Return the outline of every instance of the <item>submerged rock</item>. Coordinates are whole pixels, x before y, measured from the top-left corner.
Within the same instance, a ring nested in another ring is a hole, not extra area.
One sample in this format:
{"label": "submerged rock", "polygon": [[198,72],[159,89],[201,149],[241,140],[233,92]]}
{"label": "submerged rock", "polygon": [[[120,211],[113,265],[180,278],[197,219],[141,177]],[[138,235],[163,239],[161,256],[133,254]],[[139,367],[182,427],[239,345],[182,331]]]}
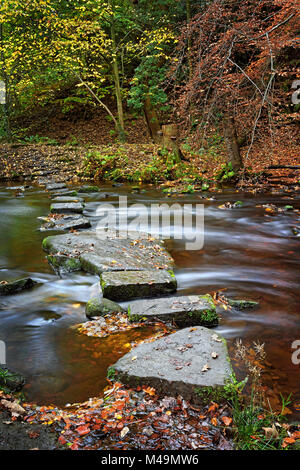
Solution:
{"label": "submerged rock", "polygon": [[102,273],[100,280],[102,291],[104,296],[114,300],[125,301],[133,298],[157,296],[165,294],[169,294],[175,292],[177,287],[177,283],[173,271],[159,270],[153,271],[136,271],[110,272]]}
{"label": "submerged rock", "polygon": [[207,328],[201,327],[183,329],[150,343],[141,344],[121,358],[110,369],[110,376],[114,371],[116,379],[130,386],[136,386],[145,385],[154,387],[158,394],[176,397],[180,395],[186,400],[193,402],[201,402],[215,400],[219,402],[229,397],[232,370],[225,340]]}
{"label": "submerged rock", "polygon": [[250,309],[257,308],[259,305],[259,303],[255,301],[245,300],[239,300],[231,299],[227,299],[228,302],[230,306],[239,310]]}
{"label": "submerged rock", "polygon": [[46,190],[50,191],[63,189],[66,188],[66,184],[64,183],[51,183],[46,185]]}
{"label": "submerged rock", "polygon": [[64,213],[75,213],[79,214],[83,212],[84,207],[83,204],[79,203],[55,203],[50,206],[50,212],[59,214]]}
{"label": "submerged rock", "polygon": [[4,281],[0,282],[0,295],[12,295],[24,290],[31,289],[38,283],[30,278],[24,278],[22,279],[11,281]]}
{"label": "submerged rock", "polygon": [[114,239],[98,237],[97,232],[91,231],[50,236],[43,240],[43,249],[48,253],[52,255],[62,253],[66,255],[70,258],[74,258],[79,260],[82,269],[87,272],[100,274],[106,271],[140,271],[160,268],[165,269],[171,269],[174,263],[172,258],[163,246],[161,241],[155,240],[142,240],[142,243],[133,244],[132,240],[128,239],[114,238]]}
{"label": "submerged rock", "polygon": [[93,297],[87,302],[85,311],[87,318],[92,319],[96,317],[103,316],[107,315],[107,314],[123,312],[124,311],[122,307],[116,303],[108,299],[97,296],[98,297]]}
{"label": "submerged rock", "polygon": [[134,322],[138,321],[142,319],[153,320],[158,319],[164,321],[174,321],[178,326],[182,327],[195,325],[212,326],[217,325],[219,320],[213,300],[210,295],[192,295],[190,296],[171,297],[152,299],[138,300],[130,302],[128,309],[128,315],[130,320]]}

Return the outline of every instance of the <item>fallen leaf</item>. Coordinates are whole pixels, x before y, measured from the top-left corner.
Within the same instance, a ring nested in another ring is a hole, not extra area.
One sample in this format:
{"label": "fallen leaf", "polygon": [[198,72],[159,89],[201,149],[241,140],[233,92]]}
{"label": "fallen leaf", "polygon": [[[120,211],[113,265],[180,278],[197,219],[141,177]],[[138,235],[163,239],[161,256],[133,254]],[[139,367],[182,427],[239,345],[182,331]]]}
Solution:
{"label": "fallen leaf", "polygon": [[128,427],[124,427],[121,431],[120,433],[120,437],[122,438],[129,432],[129,428]]}

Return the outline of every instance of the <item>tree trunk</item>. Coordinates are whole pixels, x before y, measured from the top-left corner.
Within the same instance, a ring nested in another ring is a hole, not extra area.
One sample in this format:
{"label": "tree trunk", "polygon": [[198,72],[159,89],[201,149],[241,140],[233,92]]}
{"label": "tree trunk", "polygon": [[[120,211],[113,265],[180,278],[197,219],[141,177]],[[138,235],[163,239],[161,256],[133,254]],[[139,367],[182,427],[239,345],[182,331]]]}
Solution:
{"label": "tree trunk", "polygon": [[224,136],[228,154],[228,163],[231,163],[234,171],[238,171],[243,165],[242,159],[241,158],[237,135],[234,121],[233,117],[227,114],[224,120]]}
{"label": "tree trunk", "polygon": [[[190,35],[188,35],[188,41],[187,39],[188,47],[188,57],[189,75],[191,79],[192,77],[192,66],[191,53],[192,43]],[[191,20],[191,2],[190,0],[186,0],[186,16],[188,26]]]}
{"label": "tree trunk", "polygon": [[119,137],[121,141],[125,141],[124,118],[122,98],[121,91],[120,79],[118,63],[117,54],[117,50],[116,37],[114,23],[114,18],[112,18],[111,28],[112,52],[113,61],[112,62],[112,68],[115,86],[116,99],[117,103],[118,119],[118,131]]}
{"label": "tree trunk", "polygon": [[6,132],[8,139],[11,139],[10,116],[9,115],[9,98],[8,83],[8,79],[5,67],[4,57],[3,48],[2,50],[3,36],[3,25],[4,24],[0,23],[0,36],[1,56],[2,68],[1,73],[3,80],[5,84],[5,102],[3,106],[4,112],[4,128]]}
{"label": "tree trunk", "polygon": [[173,154],[177,163],[178,162],[182,159],[182,154],[179,145],[178,126],[175,124],[168,124],[162,126],[163,139],[163,147],[171,151]]}
{"label": "tree trunk", "polygon": [[144,106],[144,112],[146,120],[150,135],[154,143],[161,143],[162,138],[161,135],[161,129],[157,114],[155,109],[152,104],[149,96],[145,99]]}

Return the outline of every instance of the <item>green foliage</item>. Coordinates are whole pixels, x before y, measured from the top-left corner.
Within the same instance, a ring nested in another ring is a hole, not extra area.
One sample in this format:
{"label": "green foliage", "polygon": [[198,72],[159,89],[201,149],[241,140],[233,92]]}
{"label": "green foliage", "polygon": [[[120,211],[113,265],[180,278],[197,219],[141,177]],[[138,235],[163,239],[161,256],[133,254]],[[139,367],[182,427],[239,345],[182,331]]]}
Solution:
{"label": "green foliage", "polygon": [[231,162],[222,165],[221,170],[217,173],[216,178],[218,181],[223,182],[228,182],[235,178],[235,173],[232,166]]}

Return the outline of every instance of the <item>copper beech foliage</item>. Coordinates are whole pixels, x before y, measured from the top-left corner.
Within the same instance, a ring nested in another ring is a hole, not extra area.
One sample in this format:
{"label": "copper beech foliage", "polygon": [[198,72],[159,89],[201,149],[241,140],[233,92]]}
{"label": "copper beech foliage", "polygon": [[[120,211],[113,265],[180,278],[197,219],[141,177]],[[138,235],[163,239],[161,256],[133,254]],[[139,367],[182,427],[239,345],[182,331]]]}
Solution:
{"label": "copper beech foliage", "polygon": [[293,122],[297,117],[291,102],[291,89],[293,81],[297,79],[296,54],[299,43],[297,36],[297,25],[299,25],[298,0],[291,0],[214,0],[207,5],[182,29],[175,58],[170,74],[170,79],[173,84],[174,98],[178,119],[190,130],[191,126],[197,127],[196,137],[203,136],[213,123],[222,121],[227,112],[234,117],[239,136],[245,139],[250,151],[253,142],[260,130],[267,127],[272,131],[284,122]]}

